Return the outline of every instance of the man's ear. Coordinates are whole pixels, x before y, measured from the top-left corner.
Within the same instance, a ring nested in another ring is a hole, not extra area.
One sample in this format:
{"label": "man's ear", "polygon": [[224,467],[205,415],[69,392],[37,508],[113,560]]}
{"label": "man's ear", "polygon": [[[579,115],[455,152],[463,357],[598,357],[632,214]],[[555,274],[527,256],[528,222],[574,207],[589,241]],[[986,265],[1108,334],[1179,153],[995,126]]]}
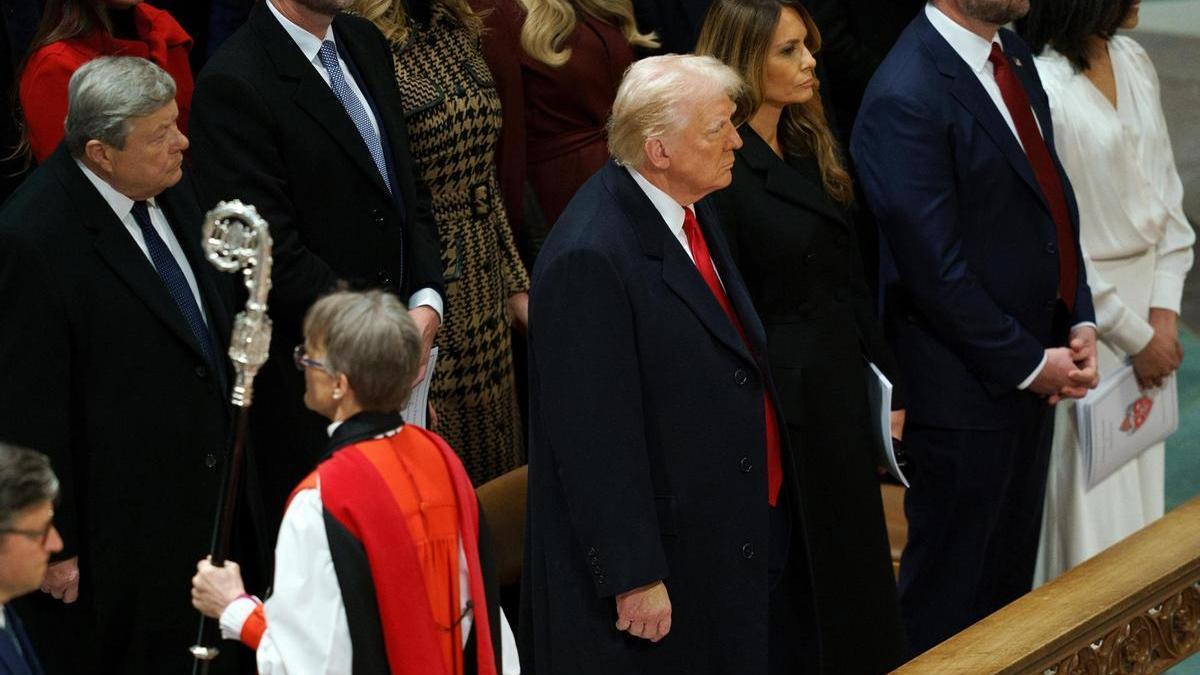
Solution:
{"label": "man's ear", "polygon": [[646,139],[643,146],[645,155],[650,165],[659,170],[664,170],[670,167],[670,154],[661,138],[654,137]]}
{"label": "man's ear", "polygon": [[93,139],[87,142],[84,149],[84,155],[92,165],[96,166],[109,175],[113,172],[113,163],[111,154],[112,148],[99,140]]}

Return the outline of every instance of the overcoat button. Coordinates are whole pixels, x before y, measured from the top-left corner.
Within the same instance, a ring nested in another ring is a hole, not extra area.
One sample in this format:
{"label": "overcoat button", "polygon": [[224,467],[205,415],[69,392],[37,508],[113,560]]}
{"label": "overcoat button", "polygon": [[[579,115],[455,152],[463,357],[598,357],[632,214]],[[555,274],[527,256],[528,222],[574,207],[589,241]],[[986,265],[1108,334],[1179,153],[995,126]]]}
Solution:
{"label": "overcoat button", "polygon": [[748,560],[753,558],[755,554],[755,551],[750,543],[746,543],[741,547],[741,551],[744,558]]}
{"label": "overcoat button", "polygon": [[201,378],[207,377],[208,371],[203,365],[199,365],[195,367],[194,371],[197,376]]}
{"label": "overcoat button", "polygon": [[749,377],[745,370],[739,368],[735,371],[734,376],[734,380],[737,385],[742,386],[746,384],[749,381]]}
{"label": "overcoat button", "polygon": [[214,454],[210,453],[205,456],[205,466],[209,468],[213,468],[216,464],[216,458]]}
{"label": "overcoat button", "polygon": [[1051,254],[1056,254],[1057,250],[1056,244],[1052,242],[1048,242],[1045,246],[1046,253]]}
{"label": "overcoat button", "polygon": [[748,457],[741,457],[739,464],[740,470],[744,473],[749,473],[753,469],[753,465]]}

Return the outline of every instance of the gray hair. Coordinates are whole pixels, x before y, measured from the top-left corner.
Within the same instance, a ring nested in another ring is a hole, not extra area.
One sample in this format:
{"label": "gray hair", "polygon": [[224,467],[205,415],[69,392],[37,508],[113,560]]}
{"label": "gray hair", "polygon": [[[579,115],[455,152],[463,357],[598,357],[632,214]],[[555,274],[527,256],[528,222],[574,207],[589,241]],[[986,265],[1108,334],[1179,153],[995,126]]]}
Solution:
{"label": "gray hair", "polygon": [[365,411],[390,412],[401,409],[410,395],[412,382],[419,368],[423,344],[420,333],[403,303],[394,295],[377,290],[360,292],[339,291],[319,299],[307,312],[303,328],[306,342],[315,347],[324,347],[325,365],[334,372],[345,374],[359,403]]}
{"label": "gray hair", "polygon": [[175,82],[165,70],[145,59],[134,57],[103,56],[87,62],[71,76],[68,87],[68,105],[64,140],[70,153],[76,158],[81,158],[88,141],[97,140],[118,149],[123,149],[133,118],[143,117],[156,112],[175,98],[176,90]]}
{"label": "gray hair", "polygon": [[7,527],[23,510],[43,502],[54,500],[58,493],[59,482],[52,469],[48,457],[44,454],[6,443],[0,441],[0,527]]}
{"label": "gray hair", "polygon": [[737,72],[714,57],[671,54],[646,58],[636,62],[627,69],[617,92],[608,123],[608,145],[611,157],[620,165],[638,169],[645,161],[644,146],[646,140],[667,135],[683,127],[689,117],[688,106],[723,94],[736,102],[745,86]]}

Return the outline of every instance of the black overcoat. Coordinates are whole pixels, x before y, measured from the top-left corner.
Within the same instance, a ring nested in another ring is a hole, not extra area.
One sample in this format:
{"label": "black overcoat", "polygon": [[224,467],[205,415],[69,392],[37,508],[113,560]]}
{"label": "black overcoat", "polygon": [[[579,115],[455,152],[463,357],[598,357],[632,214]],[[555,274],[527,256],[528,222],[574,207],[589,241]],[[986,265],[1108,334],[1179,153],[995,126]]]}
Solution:
{"label": "black overcoat", "polygon": [[[893,572],[878,483],[872,431],[878,426],[877,411],[867,408],[867,359],[876,363],[897,386],[896,397],[903,396],[897,368],[878,321],[863,276],[854,229],[847,209],[826,196],[813,157],[781,158],[746,124],[740,130],[745,145],[736,152],[731,186],[713,195],[730,247],[765,329],[772,371],[788,431],[804,470],[799,475],[806,533],[819,620],[822,668],[831,673],[885,673],[902,660],[903,644]],[[865,637],[872,648],[860,648]]]}
{"label": "black overcoat", "polygon": [[[0,438],[48,453],[62,486],[55,517],[66,547],[61,557],[78,555],[81,575],[79,603],[67,606],[37,591],[20,611],[49,673],[184,673],[192,661],[185,648],[194,641],[198,616],[187,601],[196,562],[208,552],[231,416],[227,395],[228,372],[215,373],[148,258],[62,146],[6,202],[0,217],[0,357],[5,373],[0,393]],[[197,279],[206,315],[219,344],[222,369],[230,324],[229,283],[204,259],[199,247],[202,214],[187,173],[179,184],[157,196]]]}
{"label": "black overcoat", "polygon": [[[581,188],[551,232],[535,269],[531,295],[530,368],[531,400],[528,531],[520,631],[523,669],[537,674],[765,673],[767,668],[768,610],[768,517],[763,396],[771,388],[763,331],[721,235],[715,210],[702,201],[696,209],[715,264],[749,340],[749,351],[677,240],[627,171],[609,162]],[[664,579],[674,608],[670,635],[656,645],[615,630],[615,594]],[[785,503],[796,505],[792,455],[783,453]]]}
{"label": "black overcoat", "polygon": [[274,324],[270,358],[259,375],[250,425],[262,474],[267,515],[276,528],[289,492],[313,467],[326,442],[325,420],[303,407],[304,379],[291,363],[291,350],[302,341],[302,319],[310,304],[343,281],[357,288],[373,287],[396,292],[405,303],[412,292],[424,288],[442,289],[442,266],[428,189],[415,179],[401,103],[388,44],[371,22],[349,15],[337,15],[332,25],[338,47],[372,105],[380,129],[395,194],[390,194],[356,127],[331,90],[262,1],[253,8],[247,22],[222,45],[199,76],[194,94],[190,133],[198,183],[206,204],[233,197],[254,205],[270,225],[275,244],[270,311]]}

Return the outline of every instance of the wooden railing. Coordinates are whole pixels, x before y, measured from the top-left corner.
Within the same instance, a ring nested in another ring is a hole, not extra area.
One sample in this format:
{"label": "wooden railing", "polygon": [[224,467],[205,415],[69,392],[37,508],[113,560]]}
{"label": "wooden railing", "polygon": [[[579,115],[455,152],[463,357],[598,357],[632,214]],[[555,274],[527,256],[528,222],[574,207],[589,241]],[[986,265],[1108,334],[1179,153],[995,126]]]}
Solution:
{"label": "wooden railing", "polygon": [[1019,673],[1066,675],[1138,675],[1161,672],[1200,649],[1200,496],[1062,576],[1024,596],[894,671],[903,675]]}

